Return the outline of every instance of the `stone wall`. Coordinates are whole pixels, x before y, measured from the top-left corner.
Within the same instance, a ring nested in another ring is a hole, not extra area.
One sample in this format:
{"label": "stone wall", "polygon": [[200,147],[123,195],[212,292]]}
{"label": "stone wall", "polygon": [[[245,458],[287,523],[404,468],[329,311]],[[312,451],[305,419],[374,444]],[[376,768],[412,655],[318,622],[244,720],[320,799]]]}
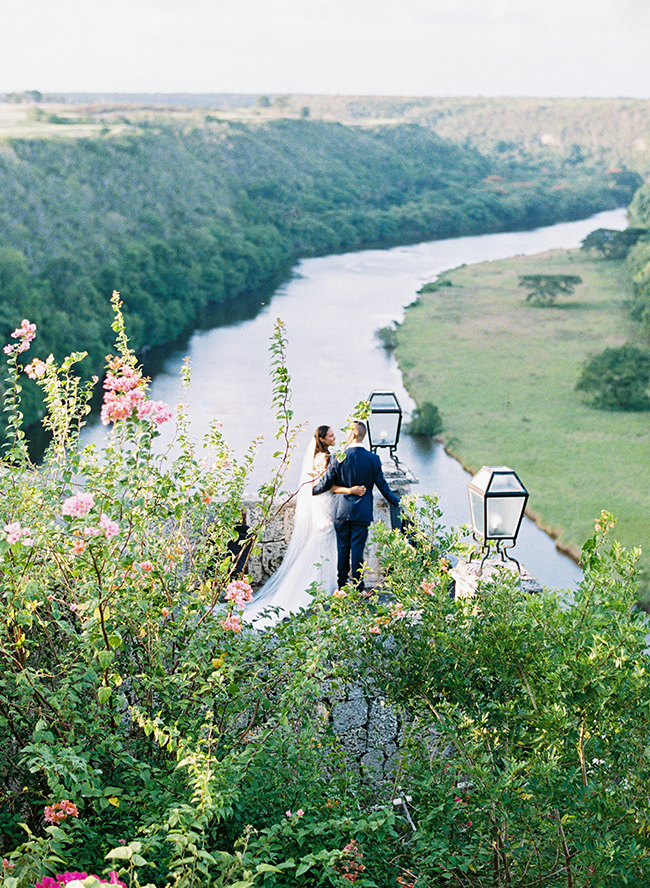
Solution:
{"label": "stone wall", "polygon": [[[267,525],[259,544],[260,553],[250,557],[247,570],[254,588],[259,587],[281,564],[292,534],[295,509],[295,502],[291,500]],[[401,496],[408,492],[418,481],[406,467],[398,468],[392,460],[381,465],[390,488]],[[375,547],[369,542],[366,551],[366,560],[368,564],[367,581],[371,587],[380,581],[381,577]],[[375,489],[373,493],[374,521],[381,521],[390,526],[390,507],[381,494]],[[252,526],[261,519],[261,511],[259,502],[252,500],[245,502],[247,513],[247,523]]]}

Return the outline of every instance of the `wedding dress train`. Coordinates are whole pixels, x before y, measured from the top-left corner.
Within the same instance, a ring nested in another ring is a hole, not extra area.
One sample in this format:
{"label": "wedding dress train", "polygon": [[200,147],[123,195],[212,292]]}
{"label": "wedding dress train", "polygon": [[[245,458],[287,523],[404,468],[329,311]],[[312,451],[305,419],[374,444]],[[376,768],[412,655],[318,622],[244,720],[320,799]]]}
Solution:
{"label": "wedding dress train", "polygon": [[[302,466],[299,490],[297,494],[293,533],[281,565],[247,605],[243,612],[242,619],[257,629],[273,626],[283,619],[309,606],[313,597],[313,584],[330,595],[337,587],[337,560],[336,537],[333,524],[334,496],[331,492],[312,497],[313,476],[322,474],[327,466],[328,456],[324,453],[314,454],[314,446],[310,445]],[[263,613],[270,608],[280,608],[277,612]]]}

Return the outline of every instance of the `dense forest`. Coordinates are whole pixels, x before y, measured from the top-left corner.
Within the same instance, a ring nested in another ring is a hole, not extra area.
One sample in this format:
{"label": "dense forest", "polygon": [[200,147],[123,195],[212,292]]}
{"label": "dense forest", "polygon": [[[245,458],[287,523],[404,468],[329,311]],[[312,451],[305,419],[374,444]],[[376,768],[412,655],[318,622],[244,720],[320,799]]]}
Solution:
{"label": "dense forest", "polygon": [[[533,227],[582,216],[629,202],[642,179],[635,173],[559,152],[526,156],[520,151],[483,154],[477,148],[443,139],[427,127],[414,124],[363,128],[307,119],[246,122],[206,116],[201,125],[187,126],[169,117],[93,137],[5,138],[0,144],[0,332],[5,340],[24,316],[38,325],[42,349],[60,358],[71,350],[88,350],[83,374],[101,374],[111,341],[110,292],[121,292],[132,345],[140,355],[147,348],[173,342],[193,327],[235,317],[274,289],[300,257],[468,234]],[[38,395],[26,386],[24,405],[27,423],[39,418]]]}

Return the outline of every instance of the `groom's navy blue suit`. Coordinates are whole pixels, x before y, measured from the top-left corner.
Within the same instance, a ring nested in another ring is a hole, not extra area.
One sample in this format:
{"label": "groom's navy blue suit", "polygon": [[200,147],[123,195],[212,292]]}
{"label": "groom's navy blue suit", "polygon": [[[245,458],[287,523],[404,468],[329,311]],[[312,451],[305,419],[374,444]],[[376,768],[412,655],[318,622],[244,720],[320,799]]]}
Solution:
{"label": "groom's navy blue suit", "polygon": [[[390,490],[382,471],[380,458],[360,444],[352,444],[345,450],[346,456],[342,462],[333,459],[321,480],[314,485],[312,493],[317,495],[330,489],[335,484],[343,487],[366,486],[366,493],[361,497],[350,494],[336,494],[334,521],[337,540],[338,578],[339,589],[346,584],[350,570],[353,581],[359,580],[369,526],[373,519],[373,486],[377,487],[387,501],[394,506],[399,506],[399,497]],[[365,588],[362,581],[358,588]]]}

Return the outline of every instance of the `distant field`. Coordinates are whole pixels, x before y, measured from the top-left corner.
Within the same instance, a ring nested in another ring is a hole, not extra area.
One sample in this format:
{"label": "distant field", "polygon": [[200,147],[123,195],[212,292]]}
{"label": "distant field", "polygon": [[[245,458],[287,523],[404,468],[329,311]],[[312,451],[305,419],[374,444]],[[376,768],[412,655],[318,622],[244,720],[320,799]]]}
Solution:
{"label": "distant field", "polygon": [[[628,285],[621,263],[588,258],[579,251],[558,251],[458,268],[442,276],[454,285],[420,297],[408,311],[398,334],[397,356],[407,387],[418,403],[429,401],[440,407],[449,449],[472,473],[484,465],[508,465],[515,469],[530,492],[530,512],[575,555],[593,531],[593,520],[605,508],[617,517],[616,537],[627,547],[643,546],[646,565],[650,565],[650,416],[646,413],[612,413],[588,408],[574,388],[584,357],[609,345],[620,345],[633,334],[622,308]],[[517,285],[519,274],[578,274],[583,280],[573,296],[560,298],[554,307],[534,307],[525,302],[526,291]]]}

